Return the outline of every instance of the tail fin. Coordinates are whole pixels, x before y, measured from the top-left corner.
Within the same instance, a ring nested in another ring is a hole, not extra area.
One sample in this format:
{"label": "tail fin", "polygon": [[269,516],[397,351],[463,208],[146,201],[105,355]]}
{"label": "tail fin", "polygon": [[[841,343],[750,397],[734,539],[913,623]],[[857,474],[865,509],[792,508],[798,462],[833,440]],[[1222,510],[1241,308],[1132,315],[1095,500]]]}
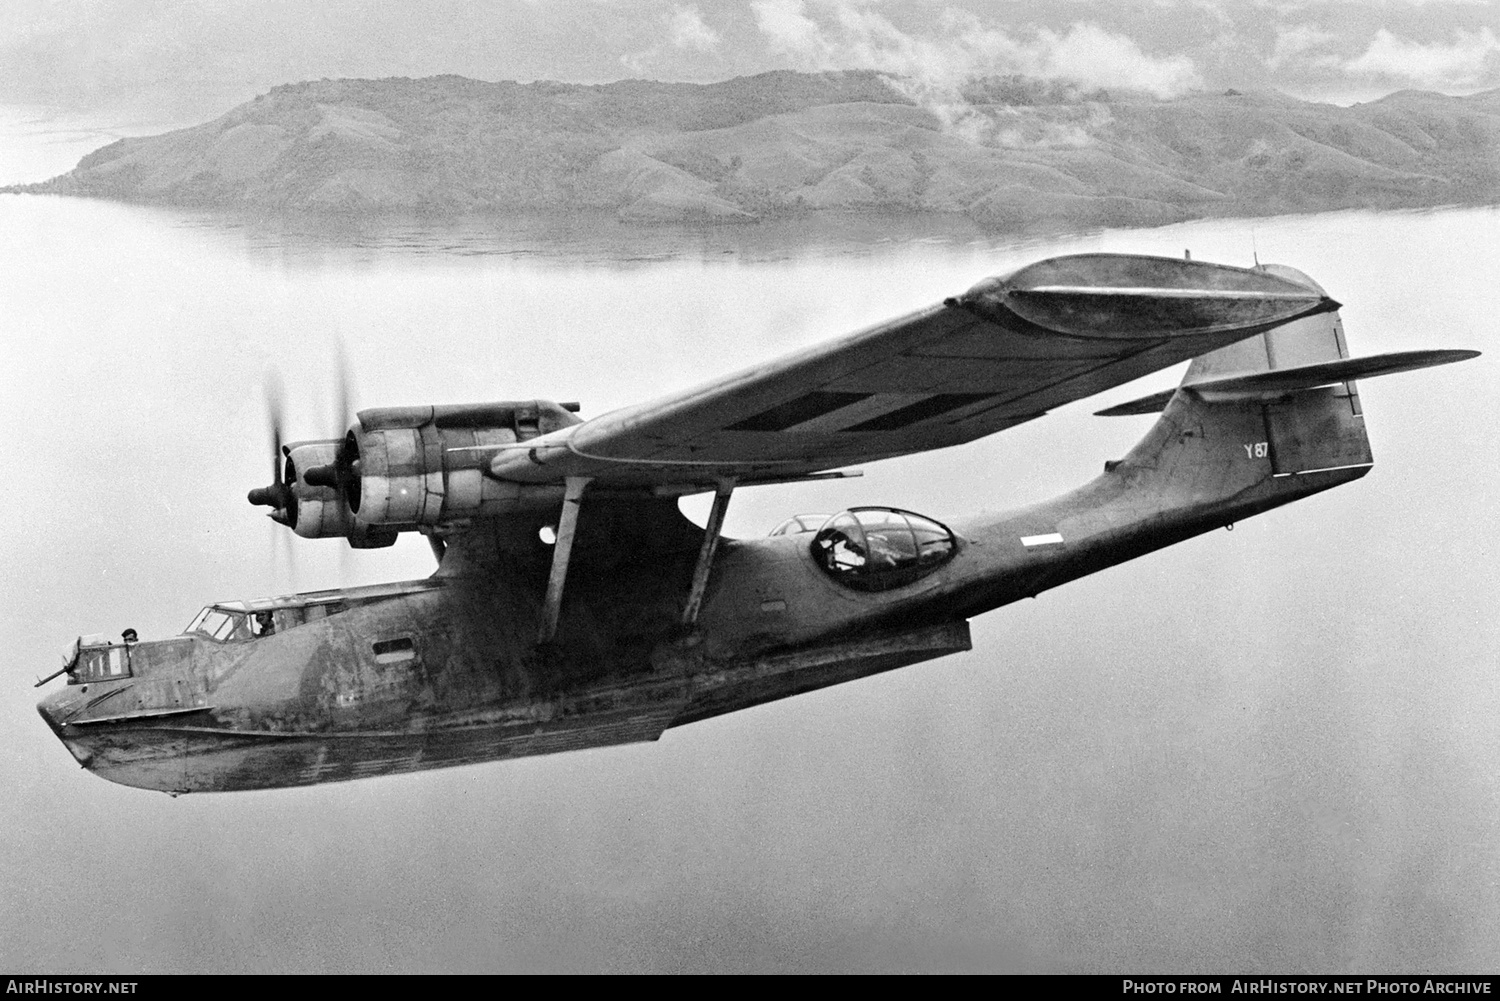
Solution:
{"label": "tail fin", "polygon": [[[1367,469],[1373,462],[1355,379],[1412,370],[1472,358],[1479,352],[1451,350],[1408,351],[1351,359],[1339,314],[1335,311],[1299,319],[1193,359],[1179,388],[1188,399],[1202,403],[1258,403],[1265,423],[1263,441],[1250,443],[1252,456],[1262,447],[1275,476],[1347,469]],[[1098,412],[1105,417],[1162,411],[1178,391],[1167,391]],[[1262,269],[1323,292],[1309,277],[1294,269],[1278,265],[1261,265]]]}
{"label": "tail fin", "polygon": [[[1107,474],[1097,485],[1107,494],[1116,489],[1133,498],[1135,510],[1148,510],[1157,532],[1142,543],[1153,547],[1259,513],[1363,476],[1374,465],[1355,379],[1466,359],[1477,351],[1422,351],[1351,359],[1337,310],[1298,319],[1193,359],[1179,388],[1102,411],[1106,415],[1164,411],[1160,420],[1123,460],[1107,464]],[[1262,264],[1266,270],[1322,291],[1311,279],[1291,268]]]}
{"label": "tail fin", "polygon": [[[1352,380],[1329,385],[1313,376],[1314,385],[1285,392],[1256,390],[1252,387],[1237,392],[1222,384],[1229,379],[1271,372],[1303,370],[1350,358],[1340,314],[1336,311],[1299,319],[1193,360],[1183,381],[1183,388],[1204,401],[1232,394],[1248,401],[1259,397],[1264,416],[1264,444],[1274,477],[1319,471],[1367,469],[1374,463],[1356,385]],[[1267,264],[1264,269],[1323,291],[1310,279],[1294,269]],[[1252,442],[1252,452],[1261,445]]]}

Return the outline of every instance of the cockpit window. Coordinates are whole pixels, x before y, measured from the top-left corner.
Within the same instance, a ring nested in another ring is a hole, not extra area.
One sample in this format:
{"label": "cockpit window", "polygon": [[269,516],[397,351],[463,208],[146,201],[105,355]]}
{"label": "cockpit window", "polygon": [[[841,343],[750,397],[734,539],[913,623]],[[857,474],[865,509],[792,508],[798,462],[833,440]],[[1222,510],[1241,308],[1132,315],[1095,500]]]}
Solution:
{"label": "cockpit window", "polygon": [[218,606],[210,606],[203,609],[188,628],[187,632],[200,634],[222,642],[238,641],[252,638],[251,617],[246,611]]}
{"label": "cockpit window", "polygon": [[822,568],[841,584],[861,591],[883,591],[907,585],[926,575],[952,557],[956,550],[955,540],[950,530],[936,522],[916,514],[892,508],[863,507],[851,509],[829,519],[817,533],[811,544],[811,552]]}

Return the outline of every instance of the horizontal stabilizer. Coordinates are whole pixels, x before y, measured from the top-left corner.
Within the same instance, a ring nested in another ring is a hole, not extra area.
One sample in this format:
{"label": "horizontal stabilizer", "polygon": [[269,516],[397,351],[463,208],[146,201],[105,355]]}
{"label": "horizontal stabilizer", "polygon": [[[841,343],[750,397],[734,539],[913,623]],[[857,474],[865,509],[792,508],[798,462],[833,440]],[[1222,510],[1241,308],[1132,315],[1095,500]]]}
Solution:
{"label": "horizontal stabilizer", "polygon": [[1152,394],[1096,412],[1095,416],[1132,416],[1159,413],[1163,411],[1177,391],[1176,387]]}
{"label": "horizontal stabilizer", "polygon": [[[1415,370],[1470,359],[1479,355],[1479,351],[1450,349],[1397,352],[1357,358],[1352,358],[1211,379],[1182,386],[1209,402],[1249,398],[1268,398],[1348,381]],[[1099,411],[1097,416],[1123,416],[1155,413],[1163,410],[1177,390],[1167,390]]]}

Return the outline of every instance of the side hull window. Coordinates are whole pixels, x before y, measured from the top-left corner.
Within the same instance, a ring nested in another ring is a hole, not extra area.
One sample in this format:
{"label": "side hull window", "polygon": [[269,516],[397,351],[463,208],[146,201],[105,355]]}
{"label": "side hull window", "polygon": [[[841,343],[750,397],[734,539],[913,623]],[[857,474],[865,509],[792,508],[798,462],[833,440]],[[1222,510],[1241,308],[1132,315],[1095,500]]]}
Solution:
{"label": "side hull window", "polygon": [[130,661],[128,647],[121,645],[113,645],[108,647],[83,648],[80,652],[76,675],[77,681],[85,683],[115,680],[131,676]]}
{"label": "side hull window", "polygon": [[417,658],[413,639],[409,637],[401,637],[394,639],[372,643],[375,656],[375,663],[382,665],[391,665],[407,663]]}

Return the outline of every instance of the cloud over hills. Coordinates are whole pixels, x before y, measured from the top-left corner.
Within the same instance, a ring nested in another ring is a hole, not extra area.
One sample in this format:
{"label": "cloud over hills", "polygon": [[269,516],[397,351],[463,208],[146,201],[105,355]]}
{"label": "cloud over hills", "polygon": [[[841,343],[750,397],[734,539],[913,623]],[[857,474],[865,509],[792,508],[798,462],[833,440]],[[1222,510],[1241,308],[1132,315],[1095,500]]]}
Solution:
{"label": "cloud over hills", "polygon": [[1015,31],[989,25],[973,14],[949,8],[940,15],[934,29],[921,34],[903,31],[871,4],[847,0],[810,4],[802,0],[757,0],[751,5],[770,50],[809,70],[874,69],[906,77],[933,88],[953,87],[976,77],[1018,74],[1040,79],[1065,80],[1087,87],[1119,87],[1145,91],[1160,97],[1175,96],[1203,84],[1190,58],[1180,55],[1159,57],[1145,54],[1133,39],[1092,22],[1076,22],[1061,31],[1042,26]]}
{"label": "cloud over hills", "polygon": [[376,8],[356,0],[328,0],[313,7],[286,0],[222,0],[210,16],[159,0],[19,0],[0,9],[0,101],[86,108],[132,107],[181,108],[186,119],[216,114],[278,84],[304,79],[458,74],[478,78],[599,83],[628,78],[707,82],[778,69],[870,69],[902,74],[935,106],[966,78],[1011,73],[1170,97],[1194,90],[1277,88],[1301,98],[1342,102],[1374,99],[1392,90],[1412,86],[1467,92],[1500,86],[1500,13],[1493,4],[1459,0],[1328,0],[1153,0],[1149,2],[1046,0],[1012,4],[952,0],[936,5],[913,0],[617,0],[482,5],[450,0],[420,0]]}
{"label": "cloud over hills", "polygon": [[1377,31],[1369,46],[1361,55],[1343,64],[1343,69],[1351,75],[1388,80],[1404,81],[1426,88],[1466,88],[1493,77],[1500,68],[1500,42],[1488,26],[1472,32],[1456,31],[1451,42],[1418,43],[1393,34],[1384,28]]}

